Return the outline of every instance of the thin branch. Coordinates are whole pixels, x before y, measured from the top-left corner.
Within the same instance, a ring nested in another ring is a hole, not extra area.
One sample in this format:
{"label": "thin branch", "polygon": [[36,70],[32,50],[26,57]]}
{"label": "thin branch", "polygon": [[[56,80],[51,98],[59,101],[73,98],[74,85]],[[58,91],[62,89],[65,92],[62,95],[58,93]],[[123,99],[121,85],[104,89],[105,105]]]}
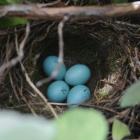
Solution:
{"label": "thin branch", "polygon": [[43,94],[34,84],[30,78],[28,74],[25,69],[24,65],[21,63],[20,62],[21,68],[25,76],[27,82],[30,86],[36,93],[38,96],[39,94],[39,97],[43,100],[46,105],[45,107],[47,110],[49,106],[50,111],[51,111],[55,118],[57,118],[57,115],[55,111],[51,105],[47,100]]}
{"label": "thin branch", "polygon": [[134,28],[140,28],[140,25],[136,24],[134,24],[122,21],[115,21],[116,24],[121,25],[122,25]]}
{"label": "thin branch", "polygon": [[57,1],[48,2],[50,3],[41,4],[37,4],[40,8],[45,7],[51,7],[49,6],[53,7],[51,6],[56,6],[60,4],[61,4],[61,0],[55,0]]}
{"label": "thin branch", "polygon": [[140,12],[140,2],[134,2],[132,3],[120,4],[101,6],[92,6],[78,7],[74,6],[66,7],[41,7],[36,4],[25,5],[25,4],[14,5],[0,6],[0,17],[5,16],[11,17],[16,16],[23,17],[29,19],[34,19],[38,20],[42,19],[49,20],[62,20],[64,16],[68,15],[66,16],[72,17],[77,19],[84,18],[91,18],[91,16],[103,18],[104,17],[114,17],[127,15],[134,14],[139,14]]}
{"label": "thin branch", "polygon": [[0,75],[4,75],[3,74],[5,70],[10,68],[14,66],[23,59],[24,55],[24,54],[23,50],[28,37],[30,32],[30,26],[28,23],[26,26],[26,31],[25,36],[21,43],[20,42],[19,49],[18,56],[5,63],[0,66]]}
{"label": "thin branch", "polygon": [[59,23],[58,28],[58,35],[59,43],[58,41],[59,47],[58,62],[58,63],[55,68],[50,77],[43,79],[37,82],[36,85],[39,87],[43,85],[45,83],[49,82],[54,79],[57,75],[61,67],[64,62],[63,63],[64,52],[64,48],[63,33],[63,29],[65,22],[70,18],[68,16],[64,16],[63,20]]}
{"label": "thin branch", "polygon": [[16,88],[13,81],[11,73],[9,71],[9,78],[11,85],[12,88],[16,98],[19,103],[20,101],[20,97],[19,97],[17,92],[16,89]]}
{"label": "thin branch", "polygon": [[[19,63],[20,62],[21,69],[25,77],[27,82],[30,86],[35,92],[38,96],[39,95],[40,98],[45,102],[47,106],[45,106],[47,110],[49,108],[47,108],[48,106],[55,118],[56,117],[57,119],[57,114],[56,114],[54,109],[53,108],[48,102],[46,98],[44,96],[42,92],[41,94],[41,92],[34,84],[31,80],[27,72],[26,71],[25,67],[24,66],[21,61],[20,59]],[[16,50],[19,55],[20,49],[20,47],[18,50],[18,47],[17,34],[15,36],[15,40]],[[34,113],[32,107],[30,105],[26,100],[27,99],[23,97],[24,100],[27,104],[30,109],[32,109],[32,110],[31,110],[34,115],[35,113],[35,111]]]}

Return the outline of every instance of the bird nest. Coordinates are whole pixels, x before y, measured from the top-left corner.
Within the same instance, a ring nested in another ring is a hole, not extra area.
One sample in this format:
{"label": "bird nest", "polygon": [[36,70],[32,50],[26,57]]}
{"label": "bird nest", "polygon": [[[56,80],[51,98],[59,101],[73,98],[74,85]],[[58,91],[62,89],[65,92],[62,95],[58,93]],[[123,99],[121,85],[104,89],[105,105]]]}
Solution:
{"label": "bird nest", "polygon": [[[31,30],[23,50],[24,50],[23,59],[16,62],[15,64],[12,60],[16,58],[25,37],[25,29],[24,27],[13,30],[4,30],[1,35],[0,45],[1,49],[0,61],[0,65],[9,64],[0,76],[0,102],[1,108],[16,110],[27,113],[31,113],[35,115],[43,115],[50,119],[68,109],[66,103],[49,103],[44,96],[43,96],[49,83],[50,82],[42,82],[46,76],[42,69],[42,63],[45,57],[52,55],[58,55],[61,40],[64,44],[64,48],[63,52],[64,56],[64,63],[68,67],[74,64],[80,63],[88,65],[91,70],[92,74],[91,78],[87,84],[91,90],[92,96],[90,100],[86,103],[80,106],[84,108],[95,108],[103,112],[111,123],[113,118],[116,117],[128,123],[134,136],[138,138],[140,129],[138,126],[140,125],[140,117],[138,113],[140,108],[136,107],[131,109],[120,109],[118,102],[126,87],[130,85],[140,77],[140,69],[137,65],[140,57],[139,42],[140,33],[139,31],[140,25],[130,24],[126,22],[114,20],[99,20],[97,21],[83,21],[69,22],[65,23],[63,30],[63,38],[60,38],[60,34],[58,33],[59,23],[55,22],[35,22],[31,24]],[[38,88],[37,83],[42,83]]]}

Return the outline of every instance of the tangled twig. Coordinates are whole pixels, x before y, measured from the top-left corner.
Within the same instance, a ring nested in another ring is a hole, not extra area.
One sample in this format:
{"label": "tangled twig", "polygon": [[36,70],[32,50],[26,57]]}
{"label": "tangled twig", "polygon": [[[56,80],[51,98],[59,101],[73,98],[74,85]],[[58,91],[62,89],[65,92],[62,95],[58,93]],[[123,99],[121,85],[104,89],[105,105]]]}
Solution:
{"label": "tangled twig", "polygon": [[61,67],[64,62],[63,63],[64,52],[63,48],[64,50],[63,32],[63,28],[65,23],[69,18],[68,16],[64,16],[63,20],[59,23],[58,28],[58,33],[59,43],[58,41],[59,45],[59,52],[58,57],[59,55],[58,59],[58,63],[55,68],[50,77],[43,79],[37,82],[36,85],[39,87],[43,85],[45,83],[49,82],[54,79],[57,75]]}
{"label": "tangled twig", "polygon": [[[55,118],[56,117],[57,119],[57,115],[55,111],[51,105],[49,104],[47,100],[41,92],[34,84],[30,78],[27,72],[26,71],[25,67],[24,66],[21,61],[22,60],[19,60],[21,68],[22,71],[25,77],[27,82],[37,95],[39,95],[40,98],[45,102],[46,106],[45,106],[47,110],[47,108],[48,106]],[[30,105],[27,101],[25,97],[22,95],[20,95],[24,98],[23,99],[26,103],[34,115],[36,115],[36,114],[33,109],[32,109]],[[16,49],[17,53],[19,53],[20,49],[20,47],[18,50],[18,47],[17,34],[15,39]]]}
{"label": "tangled twig", "polygon": [[24,39],[22,41],[19,46],[18,56],[3,64],[2,65],[0,68],[0,76],[2,76],[4,71],[7,69],[9,69],[14,66],[23,59],[24,55],[24,54],[23,50],[28,37],[30,32],[30,27],[29,22],[26,26],[26,31]]}
{"label": "tangled twig", "polygon": [[36,93],[36,95],[37,93],[42,100],[43,100],[46,105],[47,106],[45,106],[47,110],[48,108],[48,106],[51,111],[55,118],[57,118],[57,115],[51,104],[49,103],[45,97],[41,92],[34,84],[30,78],[28,74],[25,69],[24,65],[21,63],[20,63],[22,71],[23,71],[25,77],[27,82],[30,86]]}

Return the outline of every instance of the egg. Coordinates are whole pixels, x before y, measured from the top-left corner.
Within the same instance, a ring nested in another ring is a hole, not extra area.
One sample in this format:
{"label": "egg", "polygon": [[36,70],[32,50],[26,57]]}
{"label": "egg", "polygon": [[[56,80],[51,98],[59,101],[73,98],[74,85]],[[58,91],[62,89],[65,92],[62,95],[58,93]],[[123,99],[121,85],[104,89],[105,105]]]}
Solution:
{"label": "egg", "polygon": [[[49,56],[44,60],[43,64],[43,68],[45,73],[49,76],[50,76],[55,69],[58,63],[58,57],[56,56]],[[59,70],[58,74],[57,75],[54,79],[58,80],[62,80],[64,77],[66,72],[66,68],[64,64],[62,64],[60,69]]]}
{"label": "egg", "polygon": [[47,93],[47,97],[49,101],[54,102],[62,102],[66,99],[69,92],[69,88],[68,84],[63,81],[56,81],[52,83],[48,86]]}
{"label": "egg", "polygon": [[65,80],[68,84],[73,86],[77,85],[84,84],[88,81],[91,75],[91,71],[90,70],[86,65],[82,64],[77,64],[69,68],[65,75]]}
{"label": "egg", "polygon": [[70,90],[70,91],[67,97],[67,104],[71,106],[72,104],[73,106],[81,104],[88,100],[89,100],[91,94],[89,88],[87,86],[83,85],[78,85],[74,87]]}

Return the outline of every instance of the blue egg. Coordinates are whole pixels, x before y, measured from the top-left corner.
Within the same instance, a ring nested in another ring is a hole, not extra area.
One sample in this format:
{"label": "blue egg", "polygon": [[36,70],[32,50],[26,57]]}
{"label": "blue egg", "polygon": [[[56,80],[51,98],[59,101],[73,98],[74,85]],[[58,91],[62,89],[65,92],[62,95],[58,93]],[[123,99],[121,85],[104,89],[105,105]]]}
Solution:
{"label": "blue egg", "polygon": [[52,83],[48,86],[47,93],[47,97],[49,101],[56,102],[62,102],[66,99],[69,92],[69,86],[63,81],[56,81]]}
{"label": "blue egg", "polygon": [[[50,56],[46,58],[43,63],[43,68],[45,73],[46,73],[49,77],[55,69],[58,63],[58,57],[54,56]],[[64,77],[66,72],[66,68],[64,64],[62,64],[60,69],[59,70],[58,74],[57,75],[54,79],[58,80],[62,80]]]}
{"label": "blue egg", "polygon": [[65,76],[65,80],[68,84],[73,86],[77,85],[84,84],[88,81],[91,75],[91,71],[90,70],[86,65],[82,64],[77,64],[68,69],[68,71],[67,71]]}
{"label": "blue egg", "polygon": [[70,91],[67,97],[67,104],[71,106],[74,105],[72,106],[76,106],[83,103],[88,100],[89,100],[91,94],[89,88],[87,86],[83,85],[78,85],[74,87],[73,87]]}

